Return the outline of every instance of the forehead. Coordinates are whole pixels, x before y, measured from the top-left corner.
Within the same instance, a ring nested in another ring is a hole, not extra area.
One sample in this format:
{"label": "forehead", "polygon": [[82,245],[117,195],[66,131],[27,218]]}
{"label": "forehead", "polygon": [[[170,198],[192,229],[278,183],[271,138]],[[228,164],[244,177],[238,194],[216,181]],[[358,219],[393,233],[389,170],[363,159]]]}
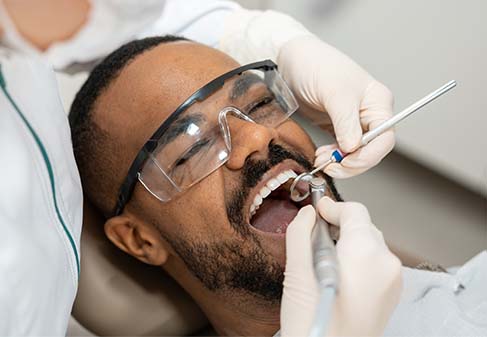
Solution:
{"label": "forehead", "polygon": [[213,79],[230,70],[239,67],[238,63],[225,54],[211,48],[192,42],[181,41],[162,44],[138,56],[121,71],[119,75],[99,98],[96,105],[94,117],[97,124],[111,135],[119,140],[119,144],[134,155],[157,128],[187,97]]}

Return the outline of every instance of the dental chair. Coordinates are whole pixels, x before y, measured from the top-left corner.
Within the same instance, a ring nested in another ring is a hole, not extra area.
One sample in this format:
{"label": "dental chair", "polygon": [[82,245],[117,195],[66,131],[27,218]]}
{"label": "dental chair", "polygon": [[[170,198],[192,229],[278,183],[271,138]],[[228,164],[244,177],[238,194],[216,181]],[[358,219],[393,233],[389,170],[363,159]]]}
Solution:
{"label": "dental chair", "polygon": [[142,336],[146,335],[157,336],[186,336],[197,333],[209,325],[205,316],[187,293],[160,268],[149,266],[140,262],[116,248],[106,237],[103,230],[104,220],[85,199],[84,225],[81,240],[81,269],[78,292],[73,309],[72,314],[79,324],[95,335]]}

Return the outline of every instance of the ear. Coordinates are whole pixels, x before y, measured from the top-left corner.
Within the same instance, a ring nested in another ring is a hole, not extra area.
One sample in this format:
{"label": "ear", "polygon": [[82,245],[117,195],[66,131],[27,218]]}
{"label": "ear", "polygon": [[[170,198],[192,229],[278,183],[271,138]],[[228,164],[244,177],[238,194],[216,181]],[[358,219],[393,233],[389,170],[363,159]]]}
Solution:
{"label": "ear", "polygon": [[104,226],[105,233],[109,240],[120,249],[145,263],[153,265],[163,265],[167,260],[169,254],[161,239],[159,232],[151,225],[135,221],[129,216],[123,214],[107,220]]}

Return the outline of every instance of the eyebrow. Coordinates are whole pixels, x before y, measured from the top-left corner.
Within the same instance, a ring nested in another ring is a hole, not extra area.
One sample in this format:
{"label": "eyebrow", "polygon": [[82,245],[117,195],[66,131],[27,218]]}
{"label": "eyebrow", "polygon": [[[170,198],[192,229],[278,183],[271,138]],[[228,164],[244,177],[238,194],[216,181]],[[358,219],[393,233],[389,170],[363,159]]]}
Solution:
{"label": "eyebrow", "polygon": [[159,145],[165,145],[171,142],[181,135],[187,131],[188,127],[192,124],[198,125],[205,121],[206,121],[206,117],[201,113],[195,113],[183,117],[178,119],[171,124],[168,128],[166,132],[162,135],[159,141]]}
{"label": "eyebrow", "polygon": [[257,83],[264,83],[264,82],[261,77],[255,74],[249,74],[241,76],[234,82],[230,95],[230,99],[233,101],[239,98],[245,94],[251,86]]}

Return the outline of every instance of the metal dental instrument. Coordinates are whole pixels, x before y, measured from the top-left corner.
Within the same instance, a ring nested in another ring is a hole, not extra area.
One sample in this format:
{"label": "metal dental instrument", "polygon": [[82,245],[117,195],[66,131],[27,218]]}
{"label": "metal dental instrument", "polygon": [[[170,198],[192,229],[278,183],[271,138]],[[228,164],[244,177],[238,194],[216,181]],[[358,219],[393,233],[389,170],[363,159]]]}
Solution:
{"label": "metal dental instrument", "polygon": [[[338,270],[338,265],[334,243],[330,237],[327,223],[317,212],[316,217],[316,223],[313,229],[312,236],[312,242],[313,264],[320,291],[320,297],[317,309],[316,308],[313,324],[311,328],[309,336],[316,337],[321,337],[325,335],[327,326],[331,315],[333,301],[338,290],[339,279]],[[314,177],[309,182],[309,190],[311,194],[312,202],[313,206],[316,210],[318,201],[325,195],[326,189],[326,183],[324,179],[320,177]]]}
{"label": "metal dental instrument", "polygon": [[[418,110],[455,87],[457,84],[455,80],[452,80],[402,111],[384,122],[374,129],[369,131],[362,136],[360,147],[367,145],[371,141],[409,116]],[[292,201],[301,202],[309,196],[309,192],[302,195],[300,193],[296,188],[297,184],[301,181],[305,181],[309,182],[312,179],[313,175],[322,170],[331,163],[340,163],[348,154],[344,153],[337,149],[332,154],[329,160],[309,172],[302,173],[295,178],[290,189]]]}

